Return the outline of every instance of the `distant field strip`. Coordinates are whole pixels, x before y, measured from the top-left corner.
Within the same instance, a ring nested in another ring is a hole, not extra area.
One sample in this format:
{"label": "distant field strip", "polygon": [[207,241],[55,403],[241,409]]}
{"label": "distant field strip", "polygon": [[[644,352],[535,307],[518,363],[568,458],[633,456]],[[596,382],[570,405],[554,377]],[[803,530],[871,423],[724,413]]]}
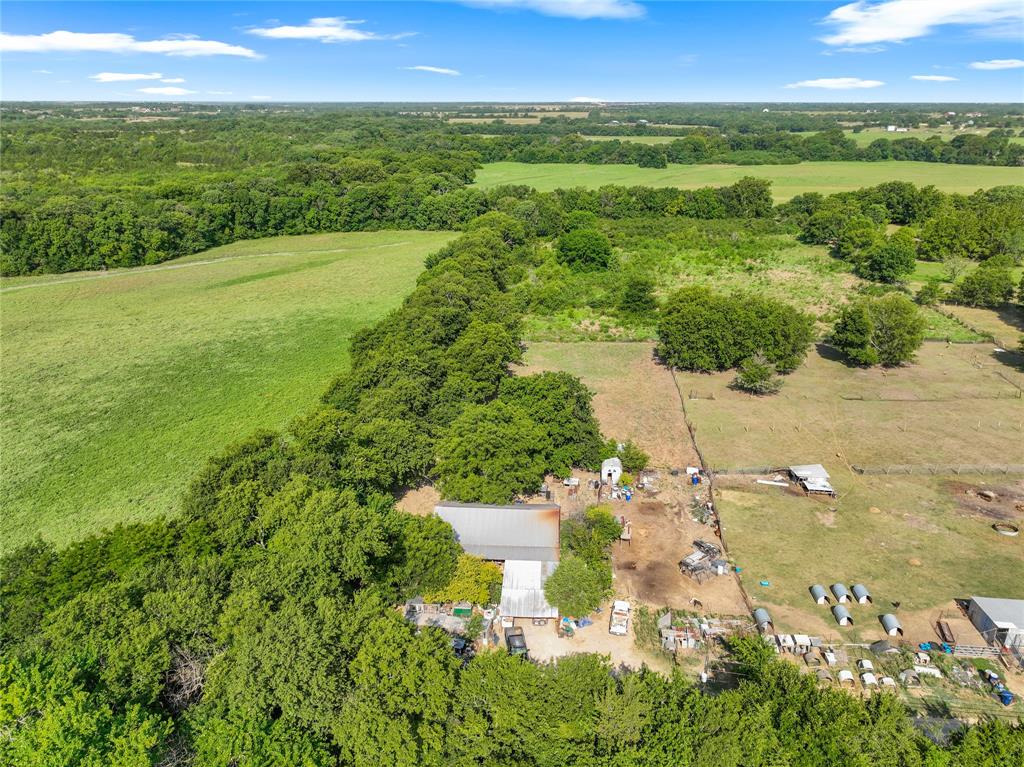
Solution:
{"label": "distant field strip", "polygon": [[[54,277],[49,279],[45,276],[26,278],[7,278],[1,284],[0,293],[48,286],[69,284],[93,280],[137,275],[161,271],[181,269],[222,263],[230,260],[278,257],[282,256],[311,255],[340,254],[360,250],[400,247],[411,244],[407,241],[362,248],[342,248],[301,251],[283,251],[237,255],[201,260],[190,260],[186,257],[166,264],[143,267],[111,270],[107,272],[85,273],[80,276],[71,278]],[[7,285],[16,280],[17,284]]]}
{"label": "distant field strip", "polygon": [[772,180],[775,200],[784,201],[803,192],[815,191],[825,194],[856,189],[894,180],[908,181],[920,185],[934,185],[942,191],[969,194],[981,188],[1024,183],[1024,168],[893,161],[881,162],[808,162],[791,165],[674,165],[661,169],[618,164],[600,165],[557,163],[534,164],[510,162],[488,163],[476,172],[476,185],[485,188],[506,185],[527,185],[541,191],[572,187],[598,188],[610,184],[659,187],[674,186],[684,189],[732,184],[745,175]]}
{"label": "distant field strip", "polygon": [[0,482],[0,538],[5,549],[40,535],[62,545],[119,522],[136,522],[175,512],[181,492],[205,459],[258,428],[280,428],[309,408],[335,375],[348,366],[348,342],[352,333],[386,315],[412,290],[426,256],[453,238],[453,233],[396,231],[271,238],[237,243],[159,266],[67,276],[4,279],[0,413],[4,426],[0,439],[4,468]]}

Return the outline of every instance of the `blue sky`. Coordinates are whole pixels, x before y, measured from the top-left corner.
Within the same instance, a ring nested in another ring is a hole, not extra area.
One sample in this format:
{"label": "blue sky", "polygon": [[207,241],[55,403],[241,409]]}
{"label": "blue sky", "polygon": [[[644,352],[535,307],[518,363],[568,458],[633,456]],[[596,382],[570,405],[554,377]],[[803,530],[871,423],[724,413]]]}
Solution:
{"label": "blue sky", "polygon": [[863,2],[640,2],[633,0],[456,0],[431,2],[317,3],[294,2],[4,3],[0,31],[3,100],[446,101],[562,101],[590,99],[618,101],[1024,101],[1024,3],[1019,0],[887,0]]}

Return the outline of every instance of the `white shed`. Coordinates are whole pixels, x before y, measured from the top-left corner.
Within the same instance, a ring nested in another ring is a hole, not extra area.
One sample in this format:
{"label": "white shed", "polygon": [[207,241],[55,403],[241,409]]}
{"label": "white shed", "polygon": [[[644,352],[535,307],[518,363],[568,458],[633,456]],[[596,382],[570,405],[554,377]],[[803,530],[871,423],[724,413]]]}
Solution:
{"label": "white shed", "polygon": [[617,457],[614,457],[603,460],[601,466],[601,480],[612,485],[617,485],[623,472],[621,460]]}

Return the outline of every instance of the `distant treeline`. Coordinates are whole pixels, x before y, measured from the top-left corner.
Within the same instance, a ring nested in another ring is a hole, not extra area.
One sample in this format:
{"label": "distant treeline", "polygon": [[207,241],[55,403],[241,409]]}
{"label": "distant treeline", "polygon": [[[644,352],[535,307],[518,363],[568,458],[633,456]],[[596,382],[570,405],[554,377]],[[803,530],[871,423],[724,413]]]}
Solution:
{"label": "distant treeline", "polygon": [[[914,139],[880,140],[860,150],[839,129],[810,133],[696,130],[666,145],[592,141],[564,131],[564,117],[537,127],[539,135],[518,131],[489,139],[466,131],[469,126],[448,124],[434,114],[405,115],[382,107],[337,108],[227,109],[217,115],[151,106],[125,123],[123,108],[84,107],[90,119],[71,119],[76,110],[66,106],[39,116],[35,110],[5,107],[0,132],[4,155],[0,208],[0,273],[7,275],[101,269],[156,263],[238,240],[272,235],[393,228],[458,229],[487,210],[499,209],[507,190],[482,191],[469,186],[480,163],[494,161],[663,164],[717,162],[755,163],[862,158],[1009,164],[1021,161],[1024,149],[1003,135],[962,135],[950,142]],[[746,180],[739,185],[711,192],[607,187],[596,194],[573,191],[550,196],[532,195],[524,203],[539,221],[537,233],[558,234],[558,217],[582,208],[609,217],[671,213],[704,218],[766,216],[764,188]],[[721,115],[761,115],[719,108]],[[816,115],[797,112],[800,119],[818,120]]]}
{"label": "distant treeline", "polygon": [[[488,161],[511,161],[538,163],[636,164],[642,167],[665,167],[669,164],[727,163],[744,165],[791,164],[806,161],[870,161],[897,160],[979,165],[1024,166],[1024,145],[1011,142],[1014,131],[995,129],[986,134],[961,134],[948,141],[936,136],[925,139],[910,137],[892,139],[880,137],[864,148],[838,129],[809,134],[777,131],[753,133],[735,132],[720,133],[698,128],[689,130],[686,135],[667,143],[653,145],[630,141],[585,139],[578,133],[552,133],[543,126],[476,126],[461,126],[467,136],[482,132],[495,135],[470,145]],[[593,135],[621,135],[624,130],[604,127]],[[634,129],[632,135],[659,135]]]}
{"label": "distant treeline", "polygon": [[[0,203],[0,272],[6,275],[105,269],[157,263],[242,239],[336,231],[359,231],[400,228],[428,230],[459,229],[479,215],[501,207],[502,197],[524,198],[521,213],[536,233],[558,235],[565,214],[584,209],[611,218],[647,213],[662,214],[695,196],[674,188],[606,187],[598,191],[568,190],[542,195],[525,187],[482,190],[468,186],[480,157],[476,152],[365,152],[363,157],[325,150],[294,162],[229,173],[222,171],[204,174],[184,170],[154,184],[141,183],[146,174],[140,171],[127,180],[72,181],[40,174],[6,184]],[[718,214],[706,217],[767,215],[772,206],[768,183],[746,178],[732,186],[709,192]]]}

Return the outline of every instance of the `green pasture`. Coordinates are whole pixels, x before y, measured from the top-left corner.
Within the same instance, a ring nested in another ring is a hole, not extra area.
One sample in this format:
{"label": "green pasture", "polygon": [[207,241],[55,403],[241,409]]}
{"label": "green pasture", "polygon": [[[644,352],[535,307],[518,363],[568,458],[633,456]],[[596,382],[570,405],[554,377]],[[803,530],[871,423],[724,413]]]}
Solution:
{"label": "green pasture", "polygon": [[674,186],[684,189],[729,185],[747,175],[772,181],[775,201],[784,201],[800,193],[815,191],[824,194],[854,190],[892,180],[908,181],[920,185],[933,185],[943,191],[969,194],[981,188],[1024,183],[1024,168],[895,161],[875,162],[807,162],[790,165],[674,165],[661,169],[618,164],[600,165],[553,163],[538,164],[507,162],[488,163],[476,172],[476,185],[486,188],[509,184],[529,185],[541,191],[572,187],[598,188],[609,184],[659,187]]}
{"label": "green pasture", "polygon": [[0,284],[2,365],[2,455],[0,538],[6,548],[40,535],[62,545],[118,522],[137,522],[173,512],[182,490],[206,458],[258,428],[280,428],[312,405],[334,374],[345,369],[350,334],[394,309],[411,290],[426,255],[450,240],[451,233],[394,231],[281,237],[237,243],[157,266],[103,273],[79,273],[8,279]]}

